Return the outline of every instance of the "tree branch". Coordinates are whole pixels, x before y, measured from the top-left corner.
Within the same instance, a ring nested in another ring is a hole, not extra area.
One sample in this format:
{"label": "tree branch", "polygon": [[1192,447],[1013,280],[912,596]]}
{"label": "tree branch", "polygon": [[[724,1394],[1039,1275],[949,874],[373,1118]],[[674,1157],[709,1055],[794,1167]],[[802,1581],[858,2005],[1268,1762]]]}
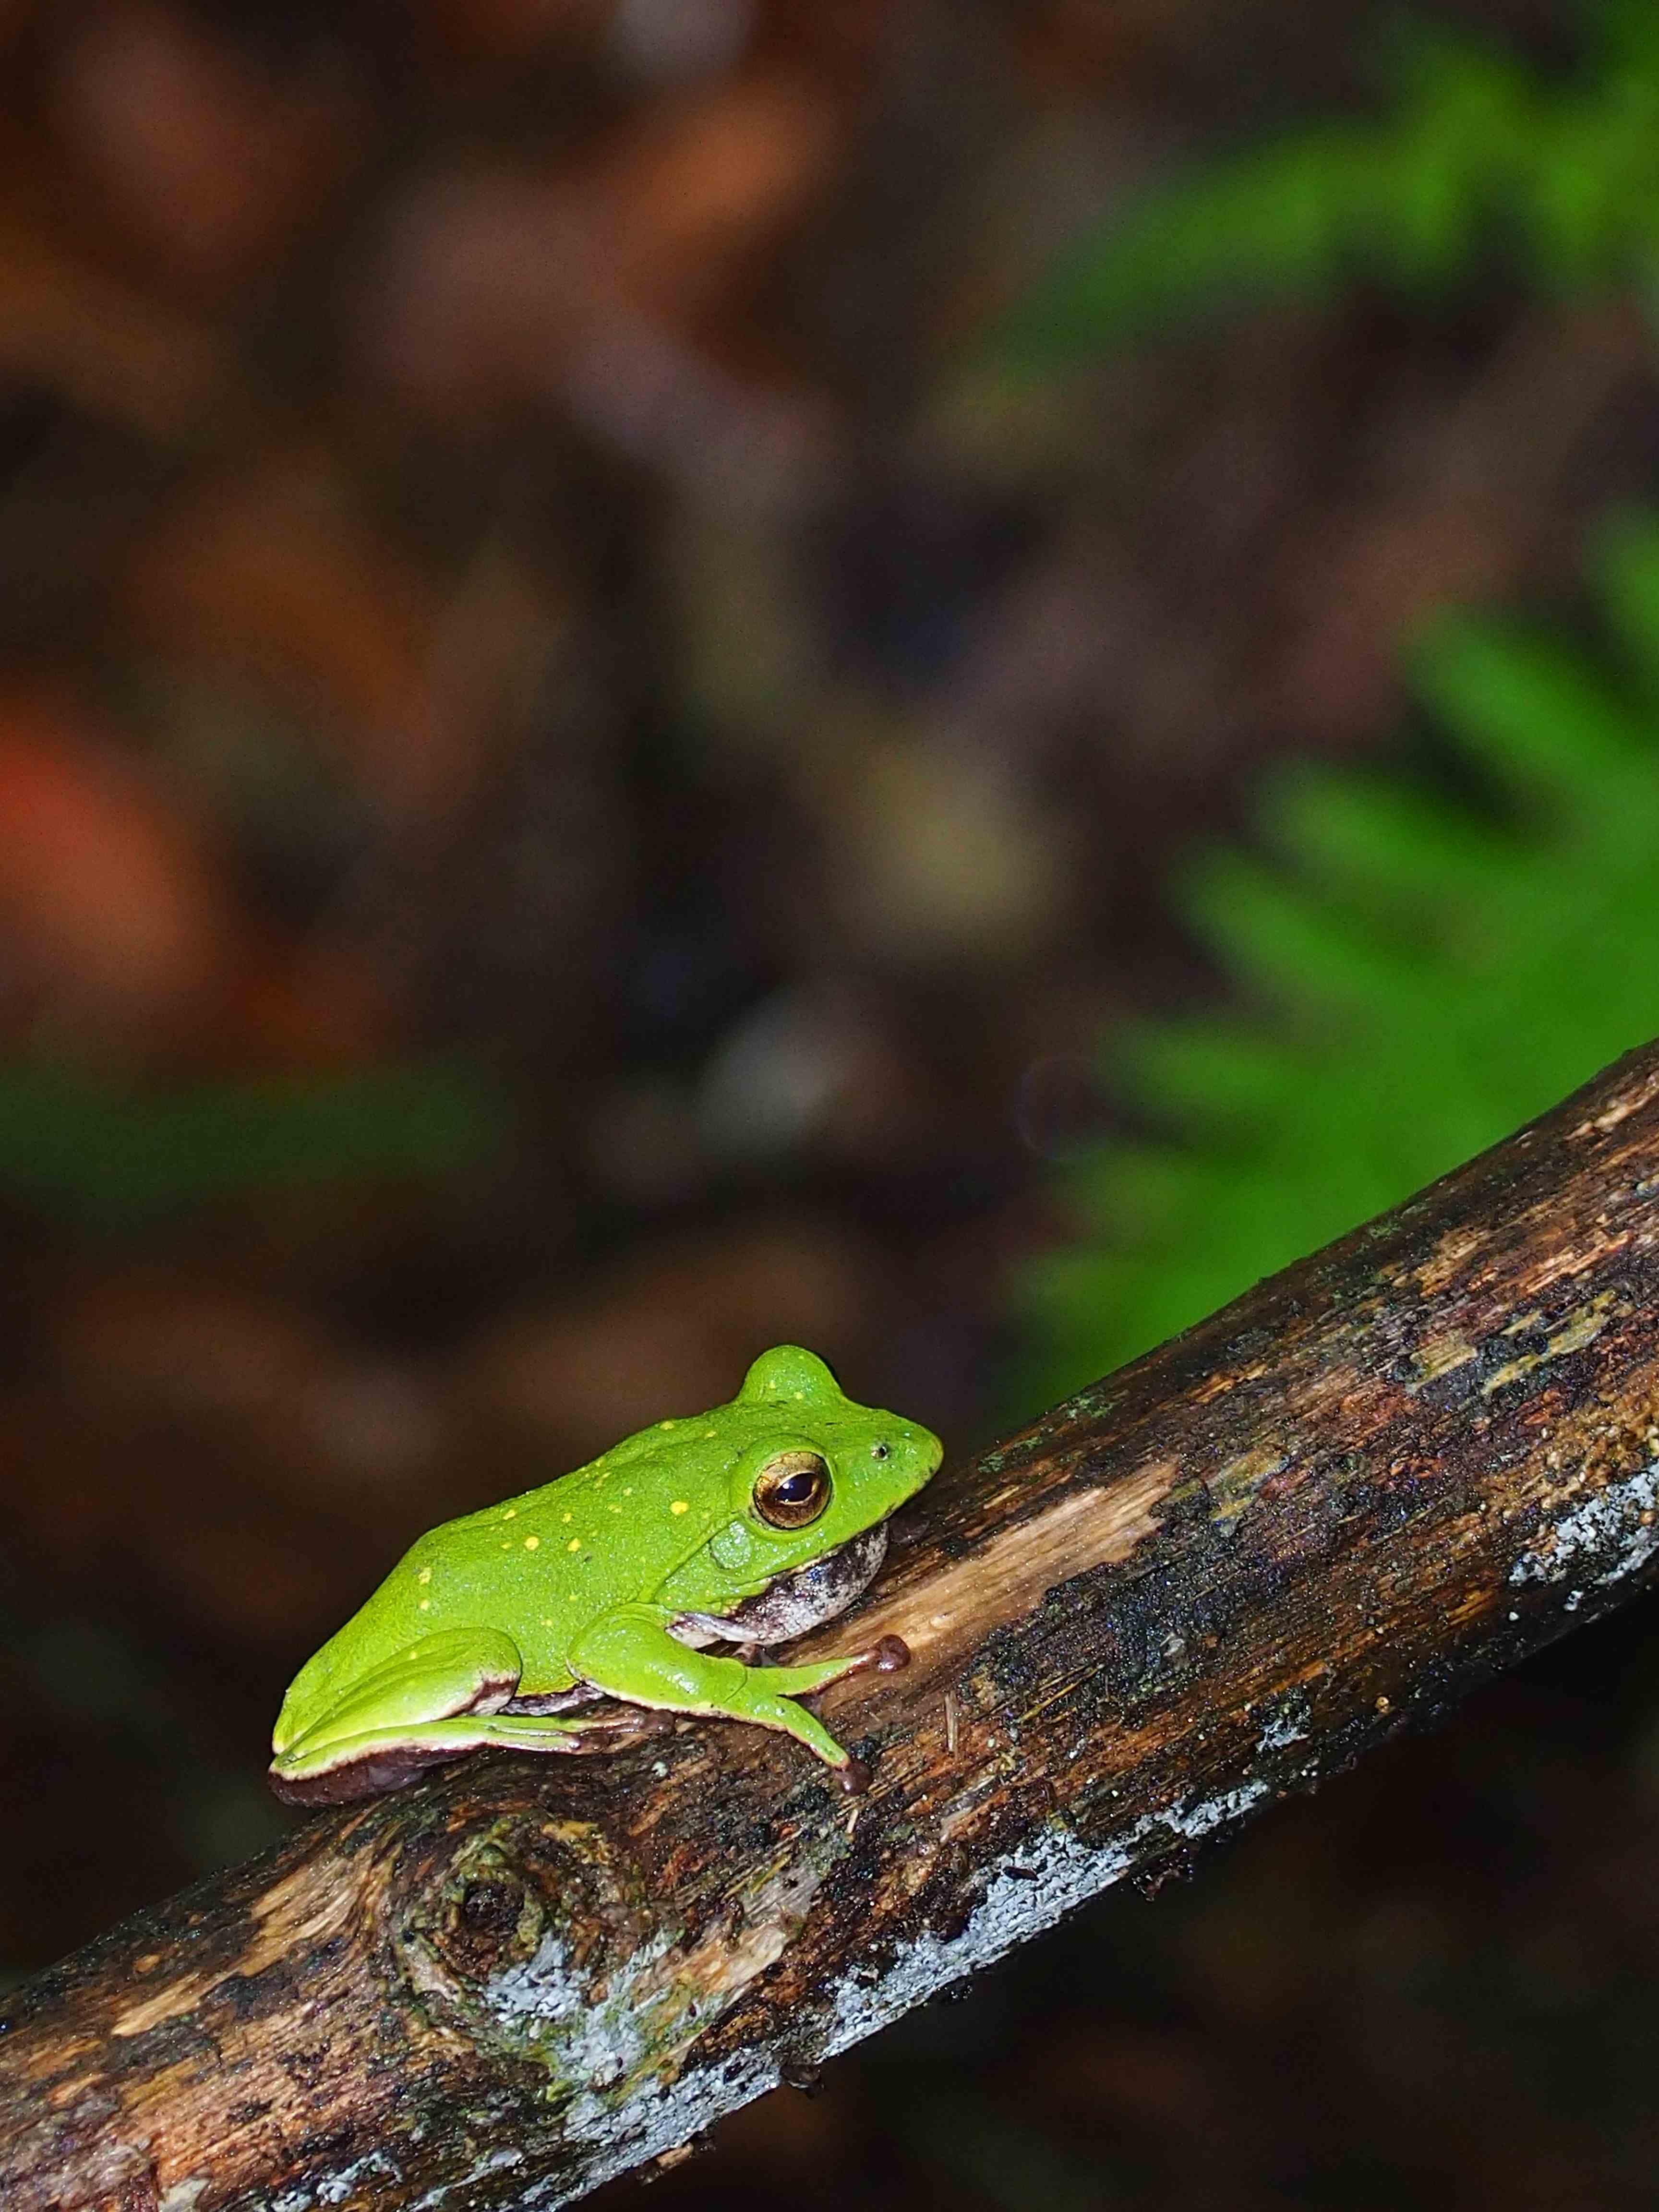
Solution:
{"label": "tree branch", "polygon": [[852,1802],[793,1746],[752,1729],[708,1724],[589,1760],[471,1759],[421,1787],[312,1820],[273,1852],[140,1917],[14,1995],[0,2029],[0,2198],[11,2212],[295,2212],[356,2204],[468,2212],[556,2205],[669,2148],[1031,1936],[1115,1880],[1334,1771],[1553,1637],[1633,1595],[1659,1568],[1659,1048],[1645,1048],[1507,1143],[936,1483],[913,1512],[860,1634],[902,1633],[915,1655],[908,1674],[848,1683],[824,1697],[837,1732],[877,1763],[871,1795]]}

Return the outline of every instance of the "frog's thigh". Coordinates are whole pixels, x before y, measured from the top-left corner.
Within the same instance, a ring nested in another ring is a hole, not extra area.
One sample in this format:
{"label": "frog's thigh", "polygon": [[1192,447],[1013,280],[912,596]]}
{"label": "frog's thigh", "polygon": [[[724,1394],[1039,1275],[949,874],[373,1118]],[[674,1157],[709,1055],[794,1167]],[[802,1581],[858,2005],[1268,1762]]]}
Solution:
{"label": "frog's thigh", "polygon": [[523,1664],[516,1643],[501,1631],[479,1625],[443,1632],[407,1645],[368,1674],[356,1679],[293,1747],[299,1749],[323,1736],[331,1741],[367,1733],[395,1730],[458,1715],[493,1713],[510,1700],[520,1679]]}
{"label": "frog's thigh", "polygon": [[310,1741],[276,1759],[268,1775],[275,1794],[288,1802],[308,1806],[348,1802],[398,1787],[418,1778],[428,1767],[489,1747],[530,1752],[579,1752],[607,1747],[612,1737],[600,1724],[544,1717],[519,1717],[491,1713],[468,1713]]}
{"label": "frog's thigh", "polygon": [[624,1608],[606,1616],[583,1633],[568,1656],[580,1678],[612,1696],[632,1703],[687,1713],[721,1715],[787,1732],[835,1768],[848,1766],[851,1756],[812,1714],[782,1692],[806,1692],[848,1670],[844,1660],[793,1668],[750,1668],[738,1660],[691,1649],[671,1636],[659,1616],[647,1608]]}

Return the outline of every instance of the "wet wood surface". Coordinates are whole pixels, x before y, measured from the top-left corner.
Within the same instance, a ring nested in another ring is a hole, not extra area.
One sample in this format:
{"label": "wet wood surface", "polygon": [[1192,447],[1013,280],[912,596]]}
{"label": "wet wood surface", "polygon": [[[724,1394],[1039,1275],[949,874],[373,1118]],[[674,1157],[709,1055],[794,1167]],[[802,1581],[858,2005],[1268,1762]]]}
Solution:
{"label": "wet wood surface", "polygon": [[590,1759],[473,1759],[417,1787],[313,1819],[274,1851],[144,1914],[9,1996],[0,2025],[0,2202],[11,2212],[305,2212],[554,2206],[684,2142],[733,2106],[793,2078],[1040,1930],[1122,1875],[1194,1845],[1438,1712],[1496,1669],[1638,1593],[1659,1571],[1659,1055],[1649,1047],[1496,1150],[1061,1407],[974,1464],[949,1467],[896,1526],[893,1554],[857,1629],[903,1635],[915,1656],[907,1673],[841,1685],[821,1700],[832,1725],[876,1770],[868,1796],[850,1800],[794,1745],[752,1729],[710,1723]]}

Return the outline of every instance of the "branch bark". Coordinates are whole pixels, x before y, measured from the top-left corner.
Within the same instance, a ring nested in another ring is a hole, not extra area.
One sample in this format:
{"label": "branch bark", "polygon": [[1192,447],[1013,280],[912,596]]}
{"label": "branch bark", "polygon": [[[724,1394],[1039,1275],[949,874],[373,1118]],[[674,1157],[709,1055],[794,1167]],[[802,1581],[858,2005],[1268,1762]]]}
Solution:
{"label": "branch bark", "polygon": [[138,1917],[13,1995],[0,2026],[0,2202],[16,2212],[310,2212],[313,2207],[550,2208],[684,2141],[733,2106],[804,2072],[1040,1930],[1111,1881],[1320,1779],[1553,1637],[1632,1596],[1659,1569],[1659,1050],[1648,1047],[1506,1143],[934,1484],[916,1509],[860,1632],[902,1633],[915,1655],[908,1674],[845,1684],[823,1700],[838,1733],[877,1764],[870,1796],[851,1802],[787,1742],[712,1724],[582,1762],[481,1757],[381,1801],[314,1819],[274,1851]]}

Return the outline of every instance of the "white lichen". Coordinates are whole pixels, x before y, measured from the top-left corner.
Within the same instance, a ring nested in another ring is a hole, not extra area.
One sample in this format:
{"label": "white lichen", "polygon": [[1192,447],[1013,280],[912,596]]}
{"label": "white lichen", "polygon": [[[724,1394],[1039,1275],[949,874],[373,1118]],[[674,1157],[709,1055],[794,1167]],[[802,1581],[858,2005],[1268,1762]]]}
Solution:
{"label": "white lichen", "polygon": [[1589,1586],[1603,1588],[1640,1569],[1659,1549],[1659,1461],[1606,1486],[1554,1524],[1547,1541],[1525,1552],[1514,1564],[1508,1577],[1511,1584],[1565,1580],[1567,1569],[1586,1558],[1609,1558],[1610,1562]]}
{"label": "white lichen", "polygon": [[1199,1840],[1240,1817],[1271,1794],[1267,1781],[1254,1778],[1233,1790],[1174,1813],[1157,1813],[1137,1826],[1136,1837],[1150,1833],[1152,1827],[1161,1823],[1188,1840]]}
{"label": "white lichen", "polygon": [[1291,1692],[1280,1700],[1261,1728],[1257,1741],[1259,1752],[1279,1750],[1308,1739],[1310,1733],[1310,1709],[1306,1698],[1301,1692]]}
{"label": "white lichen", "polygon": [[520,2198],[518,2212],[550,2212],[693,2138],[728,2112],[777,2087],[781,2077],[775,2062],[762,2054],[750,2054],[715,2069],[689,2070],[672,2082],[643,2081],[609,2105],[593,2099],[593,2108],[585,2114],[585,2140],[594,2148],[578,2180],[558,2175],[532,2185]]}
{"label": "white lichen", "polygon": [[358,2191],[359,2184],[366,2179],[392,2183],[400,2178],[398,2168],[391,2157],[377,2148],[339,2172],[318,2184],[317,2195],[319,2206],[332,2206],[343,2203]]}
{"label": "white lichen", "polygon": [[410,2209],[410,2212],[433,2212],[458,2189],[466,2188],[495,2172],[508,2170],[522,2163],[524,2154],[516,2148],[502,2148],[490,2152],[463,2174],[448,2183],[440,2185],[427,2191]]}
{"label": "white lichen", "polygon": [[[376,2149],[309,2185],[281,2192],[272,2199],[270,2212],[323,2212],[323,2209],[343,2204],[357,2191],[365,2179],[394,2182],[402,2177],[395,2162],[384,2150]],[[175,2212],[173,2191],[162,2199],[161,2212]],[[179,2197],[177,2212],[185,2212],[194,2200]]]}
{"label": "white lichen", "polygon": [[603,1996],[596,1997],[591,1978],[578,1970],[562,1938],[554,1930],[544,1935],[533,1957],[493,1977],[480,1992],[482,2003],[507,2031],[537,2045],[563,2081],[593,2091],[623,2079],[646,2059],[652,2049],[653,2021],[669,1992],[655,1972],[673,1948],[673,1933],[661,1929],[610,1972]]}
{"label": "white lichen", "polygon": [[1121,1838],[1105,1845],[1085,1845],[1063,1826],[1051,1826],[988,1870],[985,1893],[962,1929],[947,1940],[928,1932],[914,1940],[878,1977],[862,1982],[851,1978],[841,1987],[824,2049],[826,2057],[847,2049],[960,1978],[989,1966],[1129,1872],[1146,1856],[1143,1847],[1160,1829],[1187,1842],[1198,1840],[1237,1819],[1270,1793],[1266,1780],[1253,1779],[1222,1795],[1146,1814]]}

